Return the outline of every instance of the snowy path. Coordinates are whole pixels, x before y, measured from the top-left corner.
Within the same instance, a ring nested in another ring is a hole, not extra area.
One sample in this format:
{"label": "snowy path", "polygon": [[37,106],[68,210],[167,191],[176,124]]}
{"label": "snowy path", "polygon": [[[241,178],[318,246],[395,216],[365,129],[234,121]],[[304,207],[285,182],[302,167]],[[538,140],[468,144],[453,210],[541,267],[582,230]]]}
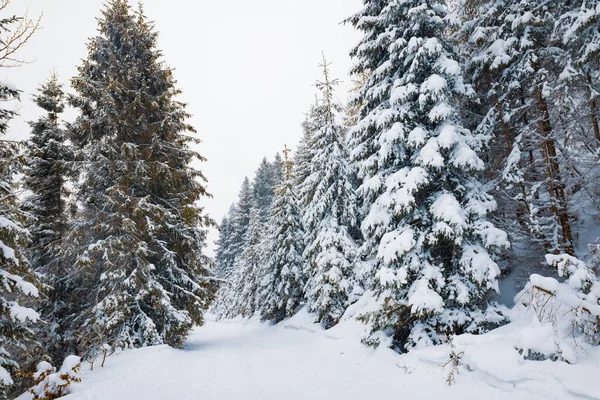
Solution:
{"label": "snowy path", "polygon": [[[400,356],[386,349],[375,351],[363,348],[357,340],[360,328],[357,324],[349,323],[340,328],[325,332],[306,321],[302,315],[275,327],[253,322],[209,322],[191,335],[185,350],[176,350],[163,346],[126,352],[108,359],[106,367],[84,372],[84,381],[75,387],[75,393],[66,398],[73,400],[95,399],[110,400],[140,399],[199,400],[272,400],[401,399],[527,399],[600,399],[600,384],[597,397],[590,394],[594,389],[568,389],[542,370],[528,371],[519,379],[497,377],[486,371],[484,366],[474,372],[463,371],[457,378],[458,383],[448,388],[445,380],[447,373],[440,367],[448,357],[447,349],[443,347],[419,352],[420,356]],[[599,370],[587,370],[593,383],[597,382]],[[579,371],[572,371],[570,375],[580,375]]]}

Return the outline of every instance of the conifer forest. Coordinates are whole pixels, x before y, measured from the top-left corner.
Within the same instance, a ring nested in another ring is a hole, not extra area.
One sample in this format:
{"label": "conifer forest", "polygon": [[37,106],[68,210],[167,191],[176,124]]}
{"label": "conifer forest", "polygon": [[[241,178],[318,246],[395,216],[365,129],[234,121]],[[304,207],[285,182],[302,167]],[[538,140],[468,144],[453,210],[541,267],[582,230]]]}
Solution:
{"label": "conifer forest", "polygon": [[[124,0],[86,1],[0,0],[0,399],[42,400],[67,399],[330,400],[405,399],[600,399],[600,0],[367,0],[248,3],[237,0],[221,4]],[[308,89],[313,100],[298,109],[294,85],[275,100],[257,91],[251,103],[240,93],[264,86],[274,70],[253,77],[248,61],[286,56],[286,50],[243,56],[247,26],[304,58],[320,60],[284,73]],[[325,21],[338,31],[337,48],[348,31],[357,39],[347,53],[346,75],[338,75],[340,61],[309,41],[309,31]],[[196,12],[205,12],[219,29],[212,34],[161,42],[163,30],[178,30]],[[174,49],[185,49],[185,59],[199,68],[190,90],[177,82],[179,67],[168,60]],[[286,20],[278,21],[281,31],[271,31],[260,22],[287,14],[308,33],[285,41]],[[289,109],[303,117],[289,122],[298,132],[267,134],[268,121]],[[51,70],[45,75],[18,74],[39,60],[73,66],[72,77]],[[70,46],[60,44],[57,28],[85,46],[84,57],[71,57]],[[82,9],[96,18],[89,37],[74,27]],[[218,115],[223,127],[204,130],[199,114]],[[216,81],[228,100],[210,96],[208,81]],[[232,132],[225,121],[240,119],[245,129]],[[201,67],[210,63],[221,75],[203,75]],[[231,157],[214,161],[215,144]],[[233,66],[222,59],[224,53],[241,60]],[[265,153],[271,142],[277,143],[278,153]],[[239,139],[250,136],[255,145],[246,147]],[[319,78],[304,82],[304,69]],[[206,96],[203,108],[194,105],[195,98]],[[43,15],[25,11],[43,5]],[[31,81],[39,83],[35,90],[24,90]],[[240,175],[236,188],[224,187]],[[210,163],[226,166],[216,174]]]}

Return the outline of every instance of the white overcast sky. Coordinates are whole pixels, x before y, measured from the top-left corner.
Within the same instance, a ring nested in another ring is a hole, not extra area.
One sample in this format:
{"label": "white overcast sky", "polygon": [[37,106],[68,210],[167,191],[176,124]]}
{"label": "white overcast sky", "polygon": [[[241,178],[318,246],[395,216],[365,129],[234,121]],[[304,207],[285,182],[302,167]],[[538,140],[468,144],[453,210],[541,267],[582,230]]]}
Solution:
{"label": "white overcast sky", "polygon": [[[360,38],[359,34],[340,22],[362,8],[362,0],[168,0],[145,0],[144,5],[147,16],[154,21],[160,34],[159,43],[167,63],[175,69],[175,75],[193,118],[190,122],[196,127],[203,142],[198,151],[209,160],[201,167],[209,181],[209,191],[215,197],[204,202],[207,212],[219,221],[236,199],[239,187],[245,175],[252,175],[264,155],[270,158],[285,146],[294,147],[301,136],[300,124],[307,109],[314,99],[314,82],[320,77],[319,65],[322,50],[332,64],[332,73],[344,81],[337,96],[342,100],[349,85],[347,74],[350,67],[349,51]],[[97,22],[103,0],[12,0],[10,10],[20,14],[27,8],[31,19],[43,13],[42,28],[19,55],[34,62],[19,68],[2,70],[0,79],[11,82],[24,92],[19,117],[12,125],[9,136],[23,138],[29,133],[26,121],[34,120],[41,112],[30,101],[31,93],[55,70],[66,85],[76,72],[76,67],[85,56],[87,39],[96,34]],[[216,236],[213,231],[210,247]]]}

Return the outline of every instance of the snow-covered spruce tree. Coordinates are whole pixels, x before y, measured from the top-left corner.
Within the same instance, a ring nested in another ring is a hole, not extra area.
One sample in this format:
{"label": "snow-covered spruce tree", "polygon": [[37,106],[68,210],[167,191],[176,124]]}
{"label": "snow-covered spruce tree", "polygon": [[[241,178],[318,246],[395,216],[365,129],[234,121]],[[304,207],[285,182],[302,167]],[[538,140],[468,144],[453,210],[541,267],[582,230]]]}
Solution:
{"label": "snow-covered spruce tree", "polygon": [[[251,184],[248,178],[246,177],[243,182],[239,194],[238,201],[236,205],[235,212],[232,221],[230,222],[232,231],[232,239],[231,246],[232,256],[234,260],[244,251],[246,240],[246,235],[250,222],[252,208],[255,203]],[[235,266],[233,271],[230,272],[235,273]]]}
{"label": "snow-covered spruce tree", "polygon": [[240,265],[238,261],[242,253],[246,250],[247,238],[247,234],[250,224],[252,209],[256,205],[252,188],[249,178],[245,177],[239,192],[238,201],[230,210],[229,219],[229,237],[227,241],[219,244],[218,252],[219,258],[218,263],[219,277],[229,282],[221,285],[216,297],[217,299],[213,305],[212,312],[219,317],[228,317],[235,314],[235,307],[233,303],[238,294],[237,279],[239,275],[238,269]]}
{"label": "snow-covered spruce tree", "polygon": [[65,186],[69,170],[68,163],[72,158],[72,151],[66,142],[66,132],[60,125],[60,116],[65,107],[65,93],[55,74],[49,81],[41,86],[33,99],[36,105],[48,113],[36,121],[30,123],[32,130],[26,156],[26,164],[24,186],[33,193],[27,200],[26,204],[35,221],[29,228],[32,236],[31,263],[33,269],[47,275],[59,276],[58,265],[58,255],[67,226],[66,205],[65,197],[68,193]]}
{"label": "snow-covered spruce tree", "polygon": [[310,173],[304,182],[303,192],[306,202],[303,212],[303,225],[306,232],[304,257],[306,265],[304,271],[307,281],[305,291],[308,310],[316,315],[317,319],[324,327],[329,328],[337,324],[348,306],[353,302],[360,288],[355,285],[353,265],[356,255],[357,246],[351,234],[357,223],[356,204],[347,151],[345,146],[344,127],[336,121],[336,113],[340,108],[334,101],[333,90],[338,81],[330,79],[328,65],[324,60],[322,65],[324,72],[324,81],[316,84],[323,94],[317,107],[321,109],[315,112],[317,119],[310,122],[316,128],[308,144],[312,159]]}
{"label": "snow-covered spruce tree", "polygon": [[559,9],[560,14],[556,23],[556,33],[561,40],[568,57],[568,63],[560,76],[568,78],[572,90],[582,86],[585,92],[583,97],[586,102],[582,105],[592,126],[592,137],[595,141],[595,149],[600,145],[600,130],[598,98],[600,91],[600,72],[597,66],[597,58],[600,52],[600,8],[597,1],[570,1]]}
{"label": "snow-covered spruce tree", "polygon": [[216,268],[216,272],[219,278],[225,279],[232,274],[233,268],[233,264],[235,259],[232,248],[233,232],[233,222],[235,218],[236,208],[234,204],[232,204],[227,215],[223,219],[220,225],[219,235],[215,257]]}
{"label": "snow-covered spruce tree", "polygon": [[[19,99],[20,92],[12,85],[7,83],[0,83],[0,101],[3,105],[0,109],[0,399],[7,399],[9,390],[19,385],[15,372],[27,362],[33,361],[31,357],[36,348],[33,344],[31,324],[37,321],[39,315],[29,306],[38,295],[37,280],[28,261],[27,248],[30,242],[30,234],[25,227],[28,222],[28,216],[22,209],[17,197],[15,175],[21,172],[22,162],[22,149],[20,145],[5,138],[10,122],[16,114],[11,103]],[[21,64],[13,55],[25,45],[38,26],[32,21],[22,17],[5,15],[8,2],[0,2],[0,39],[3,49],[0,55],[0,67],[14,67]]]}
{"label": "snow-covered spruce tree", "polygon": [[266,249],[263,247],[264,243],[265,221],[261,214],[261,209],[255,201],[251,207],[249,223],[245,234],[244,241],[243,250],[236,258],[234,266],[235,273],[232,279],[232,286],[225,305],[226,310],[225,315],[230,318],[238,316],[248,317],[252,317],[258,309],[258,291],[262,280],[261,273],[265,260]]}
{"label": "snow-covered spruce tree", "polygon": [[279,185],[284,179],[283,159],[280,153],[276,153],[274,157],[274,161],[271,164],[272,168],[273,182],[275,188],[279,186]]}
{"label": "snow-covered spruce tree", "polygon": [[179,93],[171,69],[165,65],[157,48],[157,34],[140,9],[136,14],[125,0],[110,0],[99,21],[99,35],[89,41],[88,54],[72,83],[77,93],[71,102],[81,113],[73,126],[73,139],[85,167],[77,195],[82,209],[69,238],[70,250],[76,257],[70,279],[77,289],[71,291],[72,318],[68,322],[79,354],[92,356],[103,343],[118,347],[134,347],[166,343],[180,347],[191,327],[202,324],[204,312],[214,297],[214,283],[211,278],[210,261],[203,253],[206,239],[206,227],[214,223],[197,204],[207,196],[201,172],[190,167],[191,160],[204,160],[190,147],[198,141],[191,136],[196,130],[185,122],[189,116],[184,105],[176,100]]}
{"label": "snow-covered spruce tree", "polygon": [[565,138],[561,132],[574,131],[564,125],[565,112],[570,105],[562,101],[554,107],[552,103],[558,100],[558,84],[561,73],[568,64],[568,57],[553,32],[559,16],[570,2],[546,2],[541,4],[534,0],[483,1],[463,0],[459,7],[458,19],[462,26],[459,35],[466,51],[463,57],[467,62],[467,70],[479,97],[488,108],[481,111],[485,116],[476,130],[478,134],[495,136],[494,147],[503,150],[490,156],[491,160],[504,160],[494,168],[500,171],[499,178],[516,202],[517,218],[543,244],[547,251],[574,253],[572,218],[569,209],[569,167],[565,168],[566,153],[561,144]]}
{"label": "snow-covered spruce tree", "polygon": [[560,58],[561,62],[559,66],[562,70],[559,75],[551,98],[553,129],[560,130],[558,144],[562,170],[566,176],[566,190],[569,195],[569,212],[573,220],[573,229],[576,235],[578,230],[587,230],[590,220],[594,225],[600,211],[600,166],[598,162],[600,155],[600,117],[599,113],[600,73],[597,60],[600,53],[600,8],[597,2],[585,2],[573,1],[562,5],[555,13],[560,15],[555,26],[555,38],[561,41],[562,54]]}
{"label": "snow-covered spruce tree", "polygon": [[447,42],[446,3],[442,0],[409,0],[401,2],[366,1],[362,11],[350,18],[350,22],[366,35],[353,52],[356,75],[367,71],[370,75],[356,100],[362,104],[359,123],[351,132],[352,157],[357,166],[360,185],[358,193],[361,203],[368,206],[368,214],[362,224],[365,241],[365,252],[372,256],[371,285],[379,299],[379,309],[362,317],[370,326],[373,334],[364,341],[374,346],[384,342],[399,351],[443,341],[453,334],[478,331],[481,323],[488,322],[491,317],[485,313],[491,293],[498,290],[497,276],[501,273],[490,250],[507,244],[507,235],[493,226],[486,217],[496,206],[494,199],[486,193],[478,174],[485,166],[477,154],[484,145],[484,137],[474,135],[464,127],[456,107],[457,99],[472,93],[463,83],[462,72],[451,47]]}
{"label": "snow-covered spruce tree", "polygon": [[272,208],[268,226],[269,234],[262,249],[268,254],[258,281],[261,286],[259,290],[259,305],[262,319],[278,322],[292,316],[304,300],[304,289],[305,281],[303,271],[303,260],[302,255],[304,246],[303,241],[302,217],[295,192],[295,178],[293,172],[293,163],[290,158],[289,152],[288,148],[284,152],[283,168],[284,172],[284,180],[276,190],[276,197]]}
{"label": "snow-covered spruce tree", "polygon": [[30,261],[32,269],[43,276],[44,283],[49,289],[48,298],[40,308],[45,322],[38,333],[48,354],[55,360],[64,357],[61,341],[61,320],[65,317],[68,282],[64,279],[67,275],[67,265],[60,253],[67,230],[68,222],[66,197],[68,193],[66,186],[67,180],[72,174],[69,162],[73,160],[72,148],[66,143],[67,135],[65,130],[61,127],[59,118],[65,107],[65,94],[57,76],[53,75],[49,81],[40,87],[33,100],[47,114],[36,121],[30,123],[32,130],[26,154],[26,163],[24,185],[32,194],[26,201],[26,206],[32,218],[29,228],[32,236],[32,245],[30,249]]}
{"label": "snow-covered spruce tree", "polygon": [[[27,247],[30,241],[30,235],[25,226],[28,219],[26,214],[20,209],[15,188],[14,175],[20,171],[20,148],[15,143],[5,140],[0,136],[0,328],[0,399],[7,399],[7,389],[14,383],[14,373],[19,369],[19,365],[15,359],[28,351],[27,347],[32,337],[31,323],[36,322],[39,316],[35,311],[25,305],[31,303],[31,297],[38,297],[38,290],[35,286],[36,280],[28,262]],[[19,91],[3,82],[0,86],[0,102],[7,102],[19,98]],[[0,135],[6,134],[8,123],[16,114],[3,106],[0,110]],[[0,20],[0,31],[8,29],[9,25],[4,20]]]}
{"label": "snow-covered spruce tree", "polygon": [[32,269],[39,274],[48,293],[47,298],[38,306],[44,322],[35,333],[43,347],[45,354],[55,361],[64,359],[63,327],[62,320],[68,310],[66,303],[69,287],[65,279],[69,262],[62,257],[61,252],[68,225],[67,206],[66,197],[69,193],[66,187],[67,180],[72,174],[69,162],[73,160],[72,148],[66,143],[67,133],[61,126],[59,118],[65,107],[65,94],[57,76],[53,75],[50,80],[40,87],[33,100],[46,114],[34,122],[29,122],[32,130],[30,139],[27,144],[23,184],[32,193],[24,204],[31,218],[28,228],[32,235],[29,256]]}
{"label": "snow-covered spruce tree", "polygon": [[297,192],[298,202],[300,209],[303,210],[309,200],[306,193],[304,193],[305,183],[311,172],[313,153],[309,145],[312,137],[316,129],[314,123],[321,120],[317,113],[323,110],[316,99],[314,106],[312,105],[306,115],[304,120],[301,125],[303,134],[294,155],[294,180]]}
{"label": "snow-covered spruce tree", "polygon": [[252,186],[254,198],[264,220],[268,217],[271,205],[273,201],[277,178],[276,175],[275,166],[267,161],[266,156],[262,161],[255,175]]}

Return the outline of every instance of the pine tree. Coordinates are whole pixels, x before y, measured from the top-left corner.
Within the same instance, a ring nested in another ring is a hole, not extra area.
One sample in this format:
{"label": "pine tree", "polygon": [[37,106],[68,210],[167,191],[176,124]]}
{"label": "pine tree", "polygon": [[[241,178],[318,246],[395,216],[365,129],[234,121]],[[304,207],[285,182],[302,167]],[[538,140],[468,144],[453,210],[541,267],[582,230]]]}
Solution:
{"label": "pine tree", "polygon": [[33,269],[44,277],[44,282],[49,288],[49,297],[40,307],[45,323],[38,334],[43,340],[47,352],[54,358],[62,358],[61,331],[60,319],[65,317],[65,304],[68,288],[65,278],[67,274],[67,266],[60,253],[67,230],[68,222],[66,197],[69,193],[66,187],[67,180],[72,174],[69,162],[73,160],[72,150],[66,143],[66,131],[61,127],[59,118],[65,107],[65,94],[57,76],[53,75],[49,81],[40,87],[33,101],[48,114],[31,123],[32,133],[27,147],[24,186],[33,194],[26,200],[26,206],[32,218],[32,223],[29,227],[32,237],[32,245],[30,249],[30,262]]}
{"label": "pine tree", "polygon": [[357,224],[354,192],[344,139],[344,127],[336,121],[336,112],[341,108],[334,102],[333,91],[338,81],[329,79],[328,64],[324,61],[322,66],[324,73],[324,81],[317,84],[322,93],[316,114],[319,118],[310,122],[316,127],[309,144],[312,160],[310,174],[306,179],[302,190],[307,202],[303,214],[303,224],[306,232],[304,257],[306,262],[306,297],[309,311],[315,313],[319,322],[327,328],[337,324],[348,306],[353,302],[356,288],[353,279],[354,274],[353,265],[356,255],[357,246],[350,233]]}
{"label": "pine tree", "polygon": [[287,148],[284,152],[284,180],[276,191],[276,197],[269,221],[269,235],[263,248],[268,254],[261,276],[259,302],[262,319],[278,322],[292,316],[304,300],[304,290],[305,280],[303,272],[303,233],[301,215],[295,191],[295,178],[293,174],[293,164],[289,157],[289,151]]}
{"label": "pine tree", "polygon": [[587,2],[571,1],[559,6],[555,4],[557,17],[554,36],[561,41],[558,67],[562,69],[555,84],[554,95],[550,104],[553,110],[554,130],[561,130],[557,142],[559,149],[561,166],[566,176],[566,189],[570,196],[569,211],[576,229],[576,223],[586,223],[586,219],[597,218],[600,208],[599,195],[600,169],[598,161],[600,144],[600,118],[599,113],[600,73],[597,67],[597,58],[600,53],[600,9],[597,2]]}
{"label": "pine tree", "polygon": [[[572,1],[563,5],[558,11],[556,26],[558,35],[568,56],[568,62],[561,74],[561,79],[574,82],[566,82],[570,86],[580,86],[585,88],[584,98],[586,103],[583,108],[589,113],[583,118],[588,117],[592,126],[593,135],[590,139],[595,139],[594,148],[600,147],[600,128],[598,102],[598,95],[600,88],[600,74],[598,70],[596,61],[600,50],[600,9],[595,1],[586,2]],[[573,87],[569,87],[571,92]]]}
{"label": "pine tree", "polygon": [[280,153],[276,153],[274,157],[274,160],[272,164],[272,171],[273,181],[272,181],[274,188],[278,187],[280,183],[284,180],[284,176],[283,161],[282,157]]}
{"label": "pine tree", "polygon": [[244,251],[245,241],[247,231],[250,224],[251,213],[254,202],[252,187],[248,178],[246,177],[243,182],[240,191],[235,213],[231,223],[232,227],[232,242],[231,247],[232,255],[234,260]]}
{"label": "pine tree", "polygon": [[[19,206],[15,189],[14,177],[20,171],[19,148],[15,143],[0,139],[0,300],[0,399],[7,399],[7,390],[14,383],[13,374],[20,368],[15,357],[20,357],[32,336],[31,323],[36,322],[40,315],[24,305],[31,302],[31,297],[38,297],[38,290],[32,282],[37,283],[28,261],[27,248],[30,242],[30,234],[25,227],[28,217]],[[19,98],[19,91],[3,83],[0,87],[0,101],[11,101]],[[4,135],[8,128],[8,123],[16,113],[3,107],[0,111],[0,135]],[[0,31],[8,29],[9,23],[0,19]]]}
{"label": "pine tree", "polygon": [[210,260],[202,253],[206,239],[206,227],[214,224],[196,203],[208,195],[203,185],[204,175],[189,166],[191,160],[205,160],[190,147],[198,141],[191,136],[196,130],[185,121],[189,116],[183,103],[176,100],[180,92],[175,86],[172,70],[165,65],[157,48],[157,33],[140,10],[135,14],[126,0],[110,0],[99,21],[99,34],[88,43],[88,55],[72,83],[77,95],[72,102],[81,114],[73,126],[73,140],[86,167],[77,194],[82,208],[69,239],[70,251],[77,257],[71,279],[78,289],[71,292],[71,303],[74,309],[70,326],[80,354],[92,355],[105,343],[117,347],[134,347],[166,343],[179,348],[192,326],[203,324],[203,315],[214,296],[214,284],[211,279]]}
{"label": "pine tree", "polygon": [[232,250],[233,230],[233,223],[236,211],[235,205],[232,205],[227,215],[223,219],[220,228],[215,259],[217,274],[220,278],[225,279],[231,275],[233,271],[233,265],[235,258]]}
{"label": "pine tree", "polygon": [[315,126],[315,122],[321,119],[317,113],[323,110],[319,106],[318,99],[315,104],[311,106],[301,125],[303,134],[295,152],[294,161],[294,179],[297,190],[298,201],[300,209],[303,210],[309,200],[306,193],[304,193],[305,183],[311,172],[313,154],[309,145],[312,137],[317,128]]}
{"label": "pine tree", "polygon": [[[533,0],[486,1],[482,2],[467,0],[460,9],[459,20],[463,27],[460,32],[462,42],[466,44],[464,59],[468,61],[467,69],[479,96],[487,107],[483,109],[484,118],[476,129],[479,134],[492,136],[497,130],[499,147],[503,149],[503,163],[495,168],[501,171],[500,178],[513,198],[518,201],[517,218],[526,224],[533,236],[542,242],[548,251],[574,253],[574,246],[569,201],[568,174],[561,159],[561,137],[559,125],[561,111],[552,107],[557,95],[557,85],[561,71],[567,64],[567,60],[553,32],[558,19],[568,2],[549,2],[541,5]],[[498,160],[498,153],[491,158]],[[569,106],[561,101],[565,109]]]}
{"label": "pine tree", "polygon": [[245,317],[252,317],[257,310],[258,306],[257,300],[261,277],[261,272],[264,261],[265,253],[266,249],[263,247],[265,226],[260,207],[255,201],[251,208],[249,221],[244,239],[243,250],[236,259],[234,268],[235,272],[233,279],[233,285],[228,295],[225,316],[230,317],[242,316]]}
{"label": "pine tree", "polygon": [[59,118],[65,107],[64,91],[55,74],[50,80],[39,89],[33,99],[36,105],[48,113],[47,115],[34,122],[30,123],[32,130],[31,138],[28,144],[27,158],[24,183],[26,188],[32,192],[32,196],[28,199],[27,204],[36,222],[29,228],[32,235],[31,264],[34,269],[45,273],[50,272],[53,268],[51,264],[56,262],[61,242],[67,226],[65,197],[68,193],[65,187],[66,179],[68,172],[68,163],[72,158],[72,152],[66,144],[66,132],[61,128]]}
{"label": "pine tree", "polygon": [[[27,306],[38,294],[37,281],[28,261],[27,248],[30,242],[30,234],[25,227],[28,222],[28,217],[19,204],[16,191],[15,175],[21,172],[21,149],[19,144],[2,138],[7,133],[10,122],[17,113],[7,104],[20,99],[20,93],[14,86],[4,82],[0,86],[0,101],[6,104],[0,108],[0,399],[6,399],[10,388],[15,382],[15,373],[20,367],[19,363],[32,352],[32,334],[31,325],[40,317],[35,311]],[[21,64],[14,55],[28,40],[39,26],[26,18],[15,16],[4,16],[8,3],[4,2],[0,4],[0,40],[3,44],[3,50],[0,54],[0,67],[17,66]]]}
{"label": "pine tree", "polygon": [[351,131],[352,157],[356,164],[360,183],[358,201],[369,209],[362,226],[366,253],[372,257],[371,284],[380,301],[379,309],[362,317],[371,325],[373,334],[366,342],[377,346],[383,336],[379,332],[389,334],[388,344],[401,351],[414,346],[443,342],[449,335],[466,331],[473,332],[484,322],[483,313],[489,303],[491,293],[498,290],[497,279],[500,271],[489,249],[507,245],[507,235],[488,222],[487,215],[497,207],[494,199],[486,193],[478,175],[485,165],[477,154],[485,144],[485,138],[471,133],[462,123],[457,105],[460,97],[472,95],[470,88],[463,83],[462,72],[447,36],[446,3],[442,0],[412,0],[394,2],[367,0],[362,11],[350,18],[350,22],[366,35],[353,52],[355,64],[354,74],[368,73],[369,77],[356,100],[361,106],[358,124]]}
{"label": "pine tree", "polygon": [[271,205],[273,201],[276,182],[278,178],[276,176],[277,172],[274,165],[268,162],[264,157],[255,175],[252,186],[254,198],[259,209],[262,217],[266,219],[269,213]]}

